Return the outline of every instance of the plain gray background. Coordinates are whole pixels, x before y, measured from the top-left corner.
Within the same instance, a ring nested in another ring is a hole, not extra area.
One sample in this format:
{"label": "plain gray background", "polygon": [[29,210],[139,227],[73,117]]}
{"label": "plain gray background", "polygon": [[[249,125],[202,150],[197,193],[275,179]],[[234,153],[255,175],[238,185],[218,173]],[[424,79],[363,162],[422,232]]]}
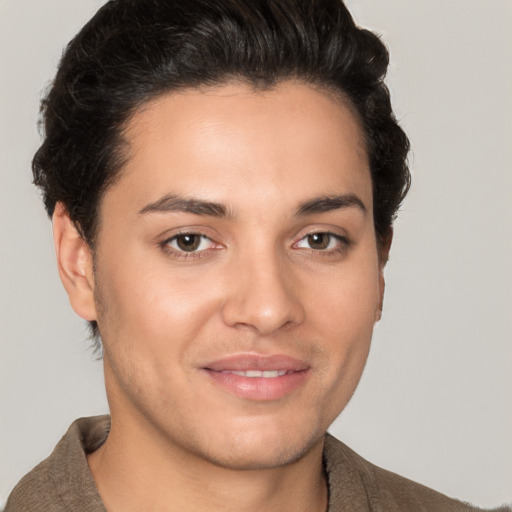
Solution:
{"label": "plain gray background", "polygon": [[[486,507],[512,501],[512,201],[512,2],[508,0],[352,0],[347,2],[358,22],[381,33],[393,56],[388,79],[396,112],[413,145],[411,160],[414,185],[401,213],[387,271],[387,291],[383,319],[377,327],[369,362],[355,398],[330,430],[372,462],[449,494]],[[44,85],[50,81],[63,46],[104,1],[98,0],[0,0],[0,342],[0,506],[18,479],[49,453],[75,417],[106,412],[101,365],[91,353],[84,323],[72,313],[58,279],[51,240],[51,229],[31,180],[30,161],[39,141],[36,129],[38,102]]]}

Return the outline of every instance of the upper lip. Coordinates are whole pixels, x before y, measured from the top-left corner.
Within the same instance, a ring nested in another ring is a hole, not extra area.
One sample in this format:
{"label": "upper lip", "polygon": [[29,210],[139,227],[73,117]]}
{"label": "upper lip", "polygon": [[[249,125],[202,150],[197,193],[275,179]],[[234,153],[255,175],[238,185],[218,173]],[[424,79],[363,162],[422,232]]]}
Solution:
{"label": "upper lip", "polygon": [[267,355],[246,353],[244,354],[237,354],[224,357],[207,363],[201,368],[216,371],[224,371],[229,370],[240,371],[251,370],[270,371],[275,370],[298,371],[303,371],[309,369],[309,365],[303,361],[284,355]]}

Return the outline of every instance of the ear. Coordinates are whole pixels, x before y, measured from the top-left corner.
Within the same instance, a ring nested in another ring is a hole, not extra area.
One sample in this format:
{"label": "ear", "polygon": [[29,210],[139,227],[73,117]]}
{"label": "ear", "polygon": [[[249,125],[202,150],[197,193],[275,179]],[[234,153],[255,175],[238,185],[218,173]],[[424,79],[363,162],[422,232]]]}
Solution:
{"label": "ear", "polygon": [[393,230],[391,227],[389,231],[384,238],[378,249],[379,257],[379,300],[378,307],[376,311],[375,320],[376,322],[380,320],[382,315],[384,297],[385,287],[384,268],[388,260],[390,250],[393,237]]}
{"label": "ear", "polygon": [[97,319],[94,297],[94,284],[93,259],[91,251],[88,245],[83,239],[70,218],[65,206],[59,202],[56,206],[52,219],[53,225],[53,235],[59,273],[61,280],[68,295],[70,303],[74,311],[85,320],[92,321]]}

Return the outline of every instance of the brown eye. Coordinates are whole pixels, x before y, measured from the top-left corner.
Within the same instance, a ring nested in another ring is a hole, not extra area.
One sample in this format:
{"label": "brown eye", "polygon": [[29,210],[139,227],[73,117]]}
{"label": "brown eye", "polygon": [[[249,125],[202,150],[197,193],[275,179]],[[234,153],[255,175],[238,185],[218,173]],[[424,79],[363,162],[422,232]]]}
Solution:
{"label": "brown eye", "polygon": [[223,248],[218,244],[217,244],[207,236],[199,233],[192,233],[180,233],[168,239],[161,243],[161,246],[165,253],[175,258],[200,258],[205,257],[209,254],[211,250]]}
{"label": "brown eye", "polygon": [[298,249],[306,249],[320,252],[329,253],[338,251],[340,252],[349,246],[350,242],[343,236],[328,232],[316,232],[305,236],[300,240],[294,244],[294,247]]}
{"label": "brown eye", "polygon": [[192,234],[182,234],[184,235],[179,235],[175,237],[177,247],[181,250],[187,252],[192,252],[197,250],[200,246],[202,237],[200,235]]}
{"label": "brown eye", "polygon": [[332,236],[326,233],[316,233],[307,236],[307,242],[310,248],[317,250],[324,250],[328,248],[330,244]]}

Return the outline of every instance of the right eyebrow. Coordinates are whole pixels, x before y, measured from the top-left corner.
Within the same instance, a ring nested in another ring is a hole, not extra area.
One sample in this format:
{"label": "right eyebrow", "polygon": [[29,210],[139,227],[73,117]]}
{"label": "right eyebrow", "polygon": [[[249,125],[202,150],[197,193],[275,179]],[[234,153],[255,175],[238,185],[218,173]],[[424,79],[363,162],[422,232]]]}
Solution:
{"label": "right eyebrow", "polygon": [[205,201],[195,198],[188,198],[169,194],[147,205],[139,211],[139,214],[156,213],[179,212],[191,213],[197,215],[217,217],[227,217],[227,207],[221,204],[213,202]]}
{"label": "right eyebrow", "polygon": [[300,216],[321,213],[339,209],[354,207],[366,215],[367,213],[367,209],[362,200],[354,194],[348,193],[350,194],[335,195],[329,196],[329,195],[317,197],[307,201],[299,206],[296,212],[296,214]]}

